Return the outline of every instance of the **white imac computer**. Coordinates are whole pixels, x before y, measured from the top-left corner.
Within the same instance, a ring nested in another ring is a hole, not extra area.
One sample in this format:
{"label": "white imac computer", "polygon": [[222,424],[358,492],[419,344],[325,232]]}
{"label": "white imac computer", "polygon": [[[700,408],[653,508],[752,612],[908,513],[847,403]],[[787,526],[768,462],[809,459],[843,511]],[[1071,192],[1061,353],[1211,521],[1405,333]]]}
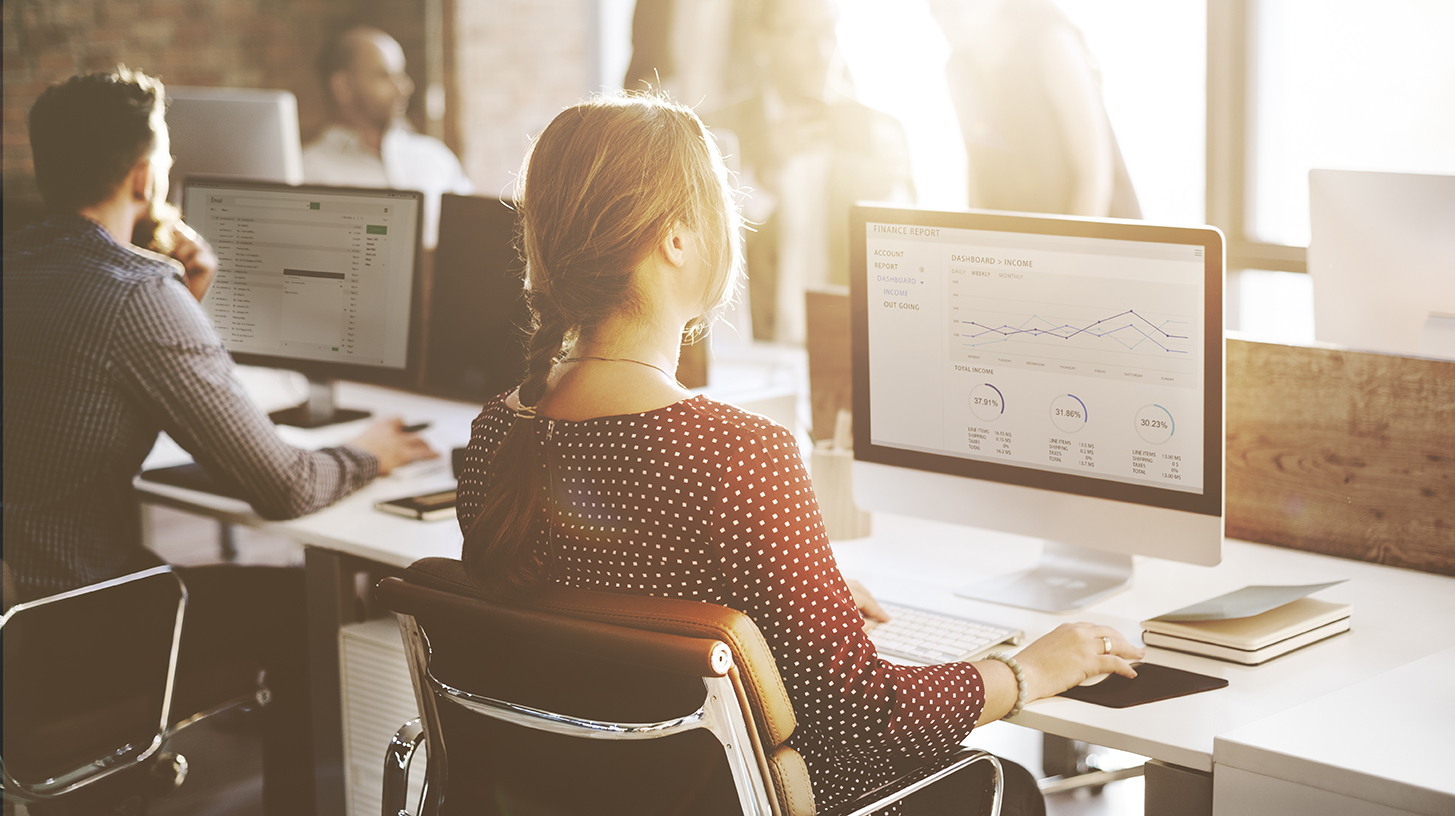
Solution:
{"label": "white imac computer", "polygon": [[1316,340],[1356,349],[1455,359],[1455,176],[1314,169],[1309,174],[1311,240],[1308,250],[1308,270],[1312,278]]}
{"label": "white imac computer", "polygon": [[414,191],[298,186],[273,183],[192,178],[185,183],[184,219],[211,244],[218,258],[219,270],[202,304],[225,347],[239,363],[300,371],[309,378],[309,396],[306,404],[273,414],[274,422],[311,427],[362,418],[367,412],[334,408],[333,380],[346,379],[403,387],[413,386],[420,368],[421,295],[418,275],[422,194]]}
{"label": "white imac computer", "polygon": [[1143,223],[992,212],[941,212],[858,205],[849,214],[855,497],[861,507],[1045,539],[1040,564],[1030,571],[967,585],[958,594],[1053,613],[1079,608],[1119,590],[1131,581],[1133,553],[1211,566],[1221,561],[1224,484],[1223,361],[1224,244],[1217,229],[1156,226]]}
{"label": "white imac computer", "polygon": [[179,203],[184,181],[190,174],[299,184],[304,181],[296,97],[291,92],[282,90],[169,86],[167,118],[171,147],[174,158],[170,190],[173,203]]}

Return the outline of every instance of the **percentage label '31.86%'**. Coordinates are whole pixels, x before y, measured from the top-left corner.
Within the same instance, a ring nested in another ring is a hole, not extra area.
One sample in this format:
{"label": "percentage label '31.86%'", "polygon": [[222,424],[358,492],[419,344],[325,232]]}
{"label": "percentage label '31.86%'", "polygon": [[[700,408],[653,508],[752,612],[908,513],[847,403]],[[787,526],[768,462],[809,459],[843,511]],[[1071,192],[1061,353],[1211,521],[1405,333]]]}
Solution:
{"label": "percentage label '31.86%'", "polygon": [[1145,441],[1151,444],[1159,444],[1164,443],[1172,437],[1175,431],[1175,422],[1170,412],[1162,406],[1155,404],[1149,404],[1140,409],[1137,413],[1134,421],[1137,433]]}
{"label": "percentage label '31.86%'", "polygon": [[1063,394],[1053,399],[1050,408],[1050,417],[1053,424],[1060,430],[1066,433],[1074,433],[1082,429],[1088,420],[1088,411],[1084,402],[1076,396],[1071,394]]}

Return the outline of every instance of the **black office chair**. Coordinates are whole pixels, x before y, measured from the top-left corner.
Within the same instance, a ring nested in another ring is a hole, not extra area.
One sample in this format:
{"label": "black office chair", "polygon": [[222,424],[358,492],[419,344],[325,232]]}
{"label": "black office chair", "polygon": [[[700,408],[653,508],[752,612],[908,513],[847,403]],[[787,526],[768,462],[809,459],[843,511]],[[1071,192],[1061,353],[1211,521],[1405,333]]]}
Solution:
{"label": "black office chair", "polygon": [[993,769],[994,813],[999,813],[1002,784],[998,759],[982,751],[963,749],[904,773],[899,779],[841,808],[816,809],[804,761],[786,742],[796,726],[793,709],[765,641],[751,620],[738,611],[707,603],[550,587],[526,606],[495,603],[469,579],[460,561],[432,558],[415,563],[401,578],[385,578],[378,586],[379,601],[398,614],[422,718],[400,728],[385,756],[384,816],[407,816],[406,789],[410,763],[420,743],[426,743],[427,762],[420,816],[456,813],[522,812],[548,814],[614,813],[799,815],[817,813],[841,816],[874,812],[977,761]]}
{"label": "black office chair", "polygon": [[149,797],[179,785],[186,774],[186,758],[163,751],[166,741],[184,727],[225,709],[267,703],[268,691],[258,683],[242,695],[203,711],[173,721],[173,687],[187,598],[185,585],[169,566],[162,566],[8,608],[0,622],[3,645],[3,793],[6,803],[24,803],[32,813],[144,812]]}

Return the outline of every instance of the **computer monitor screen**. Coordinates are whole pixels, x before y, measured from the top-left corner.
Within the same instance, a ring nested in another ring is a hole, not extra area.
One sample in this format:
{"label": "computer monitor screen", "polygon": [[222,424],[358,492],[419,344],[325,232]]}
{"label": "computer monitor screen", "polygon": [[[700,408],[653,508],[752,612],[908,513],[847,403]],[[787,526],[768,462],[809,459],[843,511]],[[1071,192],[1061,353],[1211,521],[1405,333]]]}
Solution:
{"label": "computer monitor screen", "polygon": [[[1152,555],[1207,565],[1221,560],[1223,494],[1222,240],[1216,229],[1162,227],[1142,223],[984,212],[955,213],[884,207],[854,207],[851,216],[851,283],[856,498],[864,506],[1045,538],[1043,573],[998,581],[979,597],[1038,608],[1073,609],[1123,586],[1130,576],[1130,554]],[[1090,573],[1109,572],[1113,583],[1098,588]],[[1079,564],[1060,576],[1051,562]]]}
{"label": "computer monitor screen", "polygon": [[298,370],[320,385],[337,378],[404,386],[412,384],[418,368],[419,297],[417,275],[422,194],[414,191],[289,186],[275,183],[189,179],[185,186],[184,219],[210,243],[218,258],[219,270],[202,304],[225,346],[240,363]]}
{"label": "computer monitor screen", "polygon": [[446,194],[441,197],[440,231],[427,307],[428,323],[423,380],[426,391],[460,399],[482,402],[517,385],[523,380],[530,317],[524,295],[524,263],[516,244],[517,213],[511,203],[495,198]]}
{"label": "computer monitor screen", "polygon": [[180,202],[185,179],[189,174],[300,184],[303,180],[302,161],[296,98],[291,92],[280,90],[169,86],[167,120],[173,162],[170,191],[173,203]]}
{"label": "computer monitor screen", "polygon": [[1455,359],[1455,176],[1314,169],[1309,174],[1311,240],[1308,250],[1308,268],[1313,284],[1316,339],[1357,349]]}

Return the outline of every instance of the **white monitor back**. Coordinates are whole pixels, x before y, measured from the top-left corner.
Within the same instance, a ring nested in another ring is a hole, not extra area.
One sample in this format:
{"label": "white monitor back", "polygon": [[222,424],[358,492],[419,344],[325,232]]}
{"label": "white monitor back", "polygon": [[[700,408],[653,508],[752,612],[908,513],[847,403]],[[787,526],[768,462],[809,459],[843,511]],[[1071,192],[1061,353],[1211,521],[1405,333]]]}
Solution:
{"label": "white monitor back", "polygon": [[1455,222],[1455,176],[1311,169],[1309,179],[1312,238],[1308,250],[1308,269],[1312,277],[1316,340],[1357,349],[1455,359]]}
{"label": "white monitor back", "polygon": [[289,91],[233,88],[169,87],[168,128],[175,161],[171,176],[171,199],[179,203],[184,180],[189,175],[205,175],[293,184],[303,183],[303,173],[296,97]]}
{"label": "white monitor back", "polygon": [[968,478],[861,461],[854,462],[853,485],[856,504],[867,510],[887,512],[1061,542],[1075,542],[1078,546],[1110,553],[1149,556],[1210,567],[1221,562],[1221,543],[1224,532],[1222,517]]}

